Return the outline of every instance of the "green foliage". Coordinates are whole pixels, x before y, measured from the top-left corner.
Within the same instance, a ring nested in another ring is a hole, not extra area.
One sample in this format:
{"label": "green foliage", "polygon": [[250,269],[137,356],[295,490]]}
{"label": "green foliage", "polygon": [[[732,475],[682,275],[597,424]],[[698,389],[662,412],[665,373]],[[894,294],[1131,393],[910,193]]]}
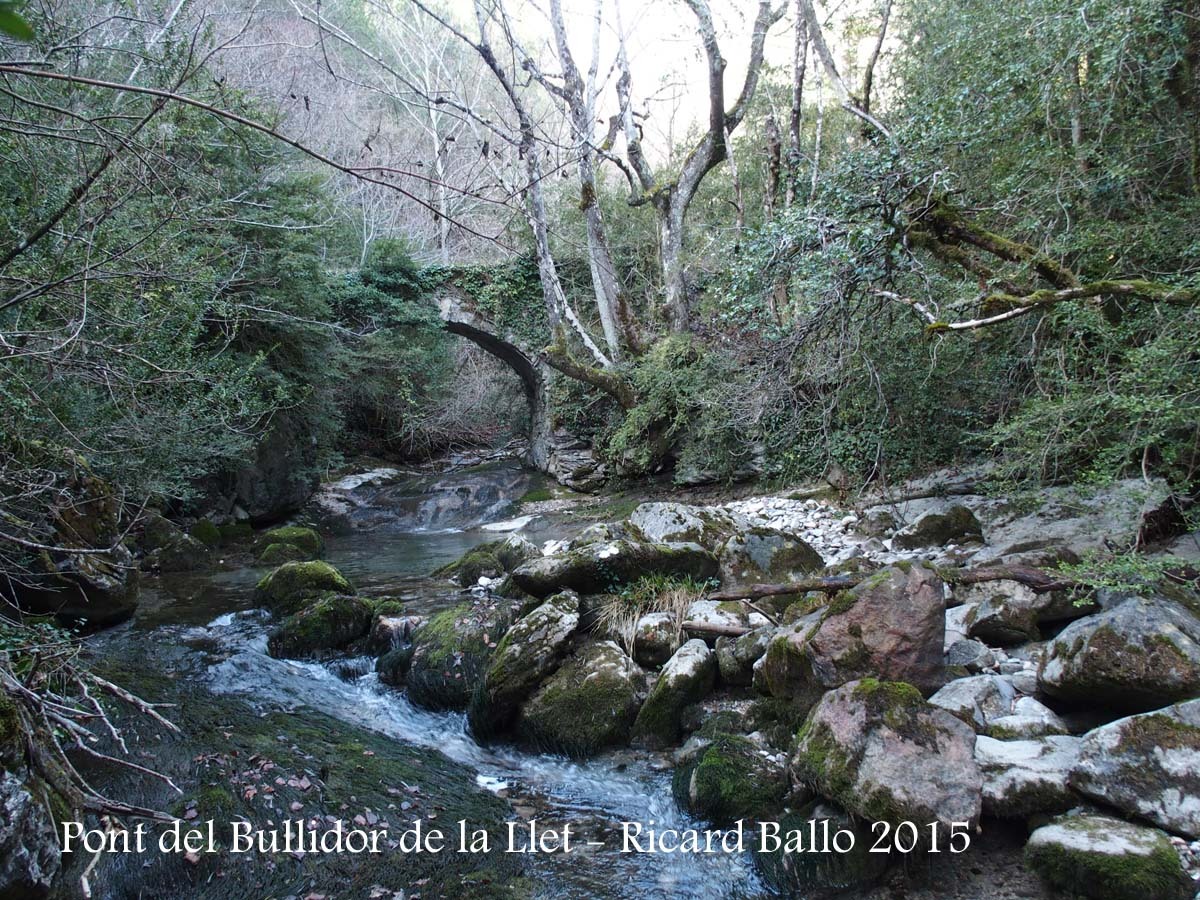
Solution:
{"label": "green foliage", "polygon": [[[1116,554],[1106,554],[1090,551],[1077,563],[1061,562],[1057,568],[1065,577],[1093,590],[1104,589],[1122,593],[1134,593],[1157,590],[1170,581],[1170,574],[1180,568],[1179,558],[1168,556],[1147,556],[1135,551]],[[1091,602],[1091,594],[1081,594],[1076,604],[1085,605]]]}

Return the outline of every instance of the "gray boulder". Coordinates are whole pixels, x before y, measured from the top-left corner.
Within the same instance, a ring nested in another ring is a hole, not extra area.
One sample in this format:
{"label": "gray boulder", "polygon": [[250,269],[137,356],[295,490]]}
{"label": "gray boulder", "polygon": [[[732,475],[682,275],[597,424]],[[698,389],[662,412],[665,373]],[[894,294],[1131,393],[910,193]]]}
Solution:
{"label": "gray boulder", "polygon": [[713,552],[718,552],[735,532],[748,530],[752,527],[747,520],[726,510],[695,506],[674,502],[648,502],[640,504],[628,518],[626,523],[649,543],[693,543],[698,544]]}
{"label": "gray boulder", "polygon": [[636,744],[653,749],[662,749],[676,742],[680,735],[682,714],[685,707],[701,700],[711,691],[715,681],[717,667],[715,655],[702,640],[692,639],[683,644],[665,665],[658,679],[640,710],[634,724],[633,739]]}
{"label": "gray boulder", "polygon": [[674,615],[668,612],[652,612],[640,617],[634,627],[633,644],[633,657],[639,665],[649,668],[658,668],[669,660],[683,643]]}
{"label": "gray boulder", "polygon": [[1067,591],[1050,591],[1038,593],[1028,586],[1012,580],[1000,580],[968,586],[957,592],[963,603],[974,607],[965,619],[968,635],[994,646],[1005,646],[1039,639],[1039,624],[1074,619],[1095,611],[1094,604],[1077,606]]}
{"label": "gray boulder", "polygon": [[752,683],[754,664],[765,654],[767,646],[774,632],[774,627],[765,626],[736,637],[724,636],[717,638],[715,646],[720,677],[723,683],[731,685],[748,685]]}
{"label": "gray boulder", "polygon": [[825,565],[821,557],[804,539],[769,528],[752,526],[744,530],[739,530],[728,539],[720,553],[721,582],[730,585],[760,583],[778,583],[790,581],[819,570]]}
{"label": "gray boulder", "polygon": [[1000,676],[984,674],[955,680],[948,683],[929,698],[930,703],[947,711],[979,732],[984,732],[991,720],[1011,714],[1016,700],[1016,691],[1008,680]]}
{"label": "gray boulder", "polygon": [[28,784],[11,771],[0,770],[0,897],[37,899],[46,895],[61,865],[58,840],[54,820],[49,809],[30,790]]}
{"label": "gray boulder", "polygon": [[971,728],[947,712],[928,703],[913,685],[862,679],[828,692],[817,704],[798,733],[790,760],[793,780],[806,785],[868,821],[939,823],[947,837],[953,823],[965,823],[973,829],[981,813],[982,776],[974,757],[975,735]]}
{"label": "gray boulder", "polygon": [[897,532],[893,538],[896,547],[907,549],[944,546],[951,543],[961,543],[969,541],[983,542],[982,525],[970,509],[961,505],[954,505],[942,512],[932,512],[924,514],[912,524]]}
{"label": "gray boulder", "polygon": [[1055,814],[1067,811],[1077,804],[1079,798],[1067,787],[1067,778],[1078,757],[1080,738],[1055,736],[1026,740],[1003,741],[980,735],[975,744],[975,758],[983,777],[982,801],[984,814],[1001,818],[1023,819],[1035,814]]}
{"label": "gray boulder", "polygon": [[541,598],[563,590],[573,590],[583,595],[610,592],[647,574],[658,574],[686,576],[701,580],[716,576],[718,569],[717,558],[711,553],[696,543],[649,543],[620,541],[594,543],[558,554],[533,559],[516,568],[511,574],[514,584],[530,594]]}
{"label": "gray boulder", "polygon": [[1085,796],[1193,839],[1200,838],[1200,700],[1192,700],[1154,712],[1121,719],[1093,730],[1084,736],[1077,763],[1071,771],[1071,785]]}
{"label": "gray boulder", "polygon": [[1167,599],[1131,597],[1114,607],[1070,624],[1049,644],[1037,674],[1041,690],[1052,697],[1132,712],[1146,711],[1200,694],[1200,619]]}
{"label": "gray boulder", "polygon": [[977,673],[995,664],[995,657],[988,646],[977,640],[964,639],[955,641],[946,651],[946,665],[950,667],[962,667],[973,673]]}
{"label": "gray boulder", "polygon": [[1102,815],[1087,814],[1060,817],[1034,831],[1026,845],[1025,863],[1053,889],[1096,900],[1186,900],[1192,895],[1192,886],[1183,869],[1179,856],[1163,832]]}
{"label": "gray boulder", "polygon": [[501,731],[515,719],[522,703],[544,679],[556,671],[579,624],[579,597],[573,593],[565,592],[552,597],[517,621],[507,632],[493,654],[483,678],[480,690],[474,694],[468,708],[468,721],[473,732],[480,737],[488,737]]}

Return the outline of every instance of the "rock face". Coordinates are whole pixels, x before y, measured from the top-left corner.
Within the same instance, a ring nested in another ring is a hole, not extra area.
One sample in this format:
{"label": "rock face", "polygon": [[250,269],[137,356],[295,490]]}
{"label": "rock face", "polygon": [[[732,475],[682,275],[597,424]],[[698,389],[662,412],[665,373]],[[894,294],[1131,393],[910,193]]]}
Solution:
{"label": "rock face", "polygon": [[[472,607],[468,604],[462,604],[431,616],[413,635],[413,646],[404,679],[408,697],[415,705],[434,710],[465,710],[481,681],[491,654],[507,628],[508,618],[505,610]],[[394,663],[403,669],[403,656],[398,656]],[[389,658],[390,654],[380,659],[380,665]],[[393,653],[404,653],[402,647]]]}
{"label": "rock face", "polygon": [[692,639],[683,644],[666,664],[636,718],[633,730],[634,743],[654,749],[661,749],[674,743],[679,739],[682,713],[685,707],[702,699],[712,690],[716,674],[716,656],[702,640]]}
{"label": "rock face", "polygon": [[353,594],[353,587],[335,568],[321,561],[297,562],[285,563],[261,579],[255,587],[255,601],[279,613],[289,613],[297,611],[304,605],[304,600],[326,592]]}
{"label": "rock face", "polygon": [[1026,862],[1051,888],[1098,900],[1187,900],[1192,894],[1190,881],[1184,872],[1178,855],[1165,835],[1161,832],[1105,816],[1088,814],[1061,817],[1033,832],[1026,847]]}
{"label": "rock face", "polygon": [[633,657],[639,665],[649,668],[657,668],[669,660],[683,643],[674,616],[667,612],[652,612],[641,617],[635,625],[633,643]]}
{"label": "rock face", "polygon": [[367,634],[371,626],[374,614],[370,604],[358,597],[334,594],[318,600],[286,618],[268,637],[268,652],[273,657],[294,659],[321,656],[344,647]]}
{"label": "rock face", "polygon": [[1156,712],[1128,717],[1093,730],[1084,736],[1077,761],[1071,772],[1071,785],[1085,796],[1193,839],[1200,838],[1200,700],[1192,700]]}
{"label": "rock face", "polygon": [[893,539],[897,547],[908,549],[941,546],[969,541],[983,541],[982,526],[970,509],[961,505],[955,505],[942,512],[932,512],[924,515],[911,525],[896,533]]}
{"label": "rock face", "polygon": [[34,614],[57,615],[60,619],[99,627],[115,624],[131,617],[138,603],[138,571],[131,552],[121,541],[119,493],[108,483],[94,474],[82,458],[68,452],[55,465],[54,503],[35,530],[37,541],[57,549],[30,555],[25,562],[30,574],[12,586],[19,608]]}
{"label": "rock face", "polygon": [[513,581],[523,590],[535,596],[544,597],[562,590],[573,590],[585,595],[608,592],[643,575],[654,573],[687,576],[700,580],[716,576],[718,569],[717,559],[712,553],[693,543],[644,543],[621,540],[605,543],[594,543],[562,553],[530,560],[512,571]]}
{"label": "rock face", "polygon": [[791,759],[791,777],[869,821],[938,823],[948,836],[952,823],[966,823],[973,829],[981,813],[982,776],[974,758],[975,736],[971,729],[952,715],[926,702],[914,686],[863,678],[825,694],[798,733]]}
{"label": "rock face", "polygon": [[7,898],[44,898],[60,866],[59,846],[54,821],[48,809],[30,792],[25,783],[12,772],[0,770],[0,896]]}
{"label": "rock face", "polygon": [[589,757],[606,748],[623,745],[627,742],[645,691],[645,674],[615,642],[606,641],[588,645],[565,662],[533,695],[522,707],[516,729],[519,738],[543,751],[562,753],[578,758]]}
{"label": "rock face", "polygon": [[1164,599],[1131,597],[1111,608],[1071,624],[1051,642],[1038,673],[1040,687],[1046,694],[1069,701],[1092,703],[1132,712],[1146,711],[1200,694],[1200,620],[1176,604]]}
{"label": "rock face", "polygon": [[825,687],[835,687],[851,680],[868,676],[911,683],[926,691],[933,691],[943,683],[944,661],[944,597],[942,580],[930,567],[918,564],[885,569],[832,602],[824,620],[808,642],[814,676]]}
{"label": "rock face", "polygon": [[1038,813],[1053,814],[1065,812],[1077,804],[1078,799],[1067,786],[1067,778],[1078,757],[1080,738],[1064,736],[1045,737],[1032,740],[1003,741],[981,736],[976,739],[975,758],[983,776],[982,808],[985,814],[997,817],[1023,819]]}
{"label": "rock face", "polygon": [[510,628],[497,648],[485,673],[481,688],[472,698],[468,710],[468,720],[472,730],[478,737],[488,737],[501,731],[514,720],[522,703],[546,677],[556,671],[579,624],[579,597],[573,593],[565,592],[552,597],[520,619]]}
{"label": "rock face", "polygon": [[781,807],[788,788],[787,772],[782,759],[761,748],[752,741],[739,735],[718,734],[697,754],[676,768],[673,778],[673,794],[680,807],[695,815],[720,825],[727,825],[744,818],[754,820],[767,818]]}

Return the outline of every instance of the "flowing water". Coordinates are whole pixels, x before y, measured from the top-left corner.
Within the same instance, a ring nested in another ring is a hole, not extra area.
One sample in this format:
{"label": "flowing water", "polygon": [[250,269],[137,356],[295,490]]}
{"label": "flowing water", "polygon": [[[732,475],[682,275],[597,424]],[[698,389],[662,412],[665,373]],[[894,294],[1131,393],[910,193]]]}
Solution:
{"label": "flowing water", "polygon": [[[253,586],[263,570],[241,569],[214,574],[171,577],[147,592],[132,630],[137,639],[178,648],[197,648],[190,662],[209,691],[249,699],[260,710],[312,708],[340,720],[444,755],[475,773],[479,787],[510,797],[515,813],[549,828],[571,823],[577,849],[569,853],[531,856],[541,898],[748,898],[766,895],[746,856],[724,854],[621,853],[621,822],[636,822],[648,829],[704,827],[678,811],[671,797],[669,772],[656,771],[645,758],[626,751],[579,763],[557,756],[524,752],[504,743],[482,746],[469,734],[463,714],[429,712],[411,705],[401,691],[379,684],[368,657],[319,663],[272,659],[266,652],[267,618],[253,607]],[[358,527],[329,541],[325,557],[367,595],[392,594],[406,599],[406,607],[422,614],[457,603],[462,594],[426,578],[429,572],[496,534],[478,527],[511,511],[508,498],[472,482],[471,472],[463,472],[456,490],[453,478],[440,481],[455,508],[447,515],[419,499],[428,492],[429,482],[396,484],[371,499],[372,506],[403,497],[403,511],[393,507],[358,517]],[[533,525],[538,540],[563,536],[563,527],[545,521]],[[464,530],[446,530],[446,521],[454,521]]]}

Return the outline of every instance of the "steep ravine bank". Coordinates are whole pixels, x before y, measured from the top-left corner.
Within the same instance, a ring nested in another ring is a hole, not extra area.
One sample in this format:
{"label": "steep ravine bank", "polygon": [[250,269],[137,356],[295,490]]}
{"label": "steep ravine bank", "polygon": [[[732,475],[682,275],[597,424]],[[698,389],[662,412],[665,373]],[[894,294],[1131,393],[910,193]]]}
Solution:
{"label": "steep ravine bank", "polygon": [[[245,816],[256,822],[297,815],[453,823],[463,817],[500,830],[505,819],[536,817],[550,827],[567,822],[607,848],[541,857],[370,858],[353,866],[314,858],[238,859],[103,861],[92,878],[98,896],[133,896],[137,886],[167,896],[371,896],[376,887],[428,896],[675,897],[833,896],[955,898],[1053,896],[1022,860],[1029,827],[1079,805],[1134,820],[1132,841],[1148,840],[1147,868],[1125,845],[1114,861],[1098,836],[1080,838],[1077,819],[1042,830],[1033,858],[1050,884],[1084,884],[1099,871],[1131,871],[1142,896],[1179,896],[1157,826],[1195,841],[1194,824],[1145,799],[1180,791],[1182,810],[1200,794],[1184,773],[1197,771],[1196,723],[1190,705],[1147,728],[1104,724],[1196,696],[1197,640],[1186,608],[1173,599],[1101,597],[1100,610],[1008,581],[949,587],[954,565],[1003,562],[1124,537],[1154,500],[1126,484],[1093,501],[1051,491],[1039,516],[986,497],[938,497],[851,512],[808,497],[745,498],[721,508],[622,502],[552,500],[513,469],[496,467],[412,481],[392,472],[342,484],[341,533],[275,532],[271,540],[303,557],[321,555],[347,578],[367,616],[340,638],[323,626],[314,645],[304,624],[346,622],[329,594],[305,601],[303,584],[289,595],[253,586],[269,567],[150,577],[135,621],[89,642],[97,664],[149,698],[177,703],[183,739],[141,738],[139,750],[178,779],[182,799],[113,773],[88,772],[102,789],[131,791],[191,819]],[[982,821],[970,854],[893,860],[862,855],[774,857],[619,854],[618,821],[701,827],[761,818],[798,828],[811,818],[851,826],[839,804],[865,820]],[[719,577],[724,592],[739,584],[809,578],[823,562],[864,582],[850,593],[761,599],[755,609],[694,599],[702,578]],[[1121,665],[1140,656],[1133,645],[1100,654],[1114,617],[1118,633],[1144,643],[1169,665]],[[515,527],[518,535],[468,555],[463,565],[432,579],[427,573]],[[497,518],[490,531],[409,530]],[[1171,755],[1156,784],[1146,782],[1147,761],[1159,750]],[[59,897],[76,894],[78,861],[56,882]],[[604,613],[615,602],[642,607],[631,622]],[[334,644],[324,661],[280,659]],[[1129,896],[1110,873],[1097,897]],[[572,753],[577,760],[536,752],[544,747]],[[692,630],[679,636],[672,608]]]}

